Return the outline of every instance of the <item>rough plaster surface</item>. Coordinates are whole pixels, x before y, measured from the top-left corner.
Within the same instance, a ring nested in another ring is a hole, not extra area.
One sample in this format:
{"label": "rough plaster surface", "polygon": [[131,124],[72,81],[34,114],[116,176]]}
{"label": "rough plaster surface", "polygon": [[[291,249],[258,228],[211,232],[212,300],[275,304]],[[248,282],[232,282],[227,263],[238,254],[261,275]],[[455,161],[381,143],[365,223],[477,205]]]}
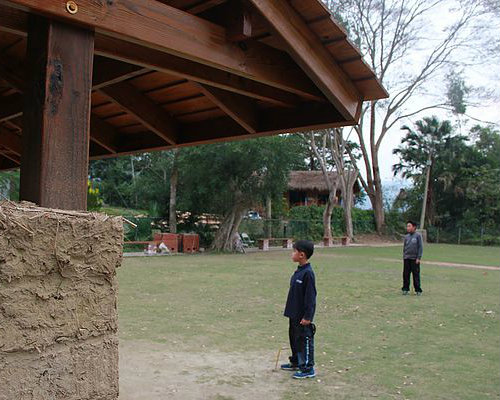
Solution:
{"label": "rough plaster surface", "polygon": [[122,220],[99,214],[45,209],[25,203],[2,202],[0,206],[0,399],[62,399],[69,400],[104,399],[118,399],[118,353],[115,270],[121,264],[123,233]]}

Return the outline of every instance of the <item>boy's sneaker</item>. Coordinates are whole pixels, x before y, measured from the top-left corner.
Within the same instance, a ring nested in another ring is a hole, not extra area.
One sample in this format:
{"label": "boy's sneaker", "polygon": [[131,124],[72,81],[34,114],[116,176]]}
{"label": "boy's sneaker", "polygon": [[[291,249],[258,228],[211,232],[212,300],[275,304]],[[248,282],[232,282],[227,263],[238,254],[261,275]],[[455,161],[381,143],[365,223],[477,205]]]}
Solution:
{"label": "boy's sneaker", "polygon": [[281,370],[292,371],[297,371],[299,370],[298,366],[290,363],[285,363],[287,364],[281,364]]}
{"label": "boy's sneaker", "polygon": [[418,296],[421,296],[422,294],[422,292],[416,292],[417,297]]}
{"label": "boy's sneaker", "polygon": [[294,376],[291,376],[295,379],[301,379],[312,378],[316,376],[314,369],[315,368],[310,368],[309,370],[305,371],[299,371],[292,375]]}
{"label": "boy's sneaker", "polygon": [[408,295],[409,293],[409,291],[407,291],[403,290],[402,293],[402,295]]}

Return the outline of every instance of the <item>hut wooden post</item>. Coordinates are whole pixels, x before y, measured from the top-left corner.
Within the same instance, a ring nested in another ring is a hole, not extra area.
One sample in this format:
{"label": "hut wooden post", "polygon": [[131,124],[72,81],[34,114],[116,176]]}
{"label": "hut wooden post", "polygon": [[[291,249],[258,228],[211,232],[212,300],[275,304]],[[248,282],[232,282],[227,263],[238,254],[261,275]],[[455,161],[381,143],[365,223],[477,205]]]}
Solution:
{"label": "hut wooden post", "polygon": [[92,85],[92,75],[94,40],[93,32],[69,25],[32,15],[29,20],[27,58],[28,73],[23,116],[23,145],[21,163],[20,197],[46,207],[79,210],[86,210],[90,113],[90,97]]}

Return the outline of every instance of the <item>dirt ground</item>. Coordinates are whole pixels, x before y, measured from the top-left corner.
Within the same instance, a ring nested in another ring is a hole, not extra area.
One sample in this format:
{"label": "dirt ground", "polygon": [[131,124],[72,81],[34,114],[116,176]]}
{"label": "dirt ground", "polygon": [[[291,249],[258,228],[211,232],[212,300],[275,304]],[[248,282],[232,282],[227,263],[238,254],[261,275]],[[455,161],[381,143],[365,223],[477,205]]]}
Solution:
{"label": "dirt ground", "polygon": [[[257,399],[276,400],[280,398],[290,379],[290,373],[282,371],[274,371],[276,354],[264,354],[245,352],[236,354],[195,350],[187,352],[174,351],[169,345],[139,341],[129,341],[121,340],[120,345],[120,400],[158,400],[162,399],[183,400],[222,400]],[[287,358],[282,352],[281,360]]]}

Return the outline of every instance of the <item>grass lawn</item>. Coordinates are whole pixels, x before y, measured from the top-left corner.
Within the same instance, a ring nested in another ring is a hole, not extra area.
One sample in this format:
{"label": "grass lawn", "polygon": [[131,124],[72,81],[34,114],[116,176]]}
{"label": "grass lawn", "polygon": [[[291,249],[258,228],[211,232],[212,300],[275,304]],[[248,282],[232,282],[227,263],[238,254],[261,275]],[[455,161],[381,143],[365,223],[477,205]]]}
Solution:
{"label": "grass lawn", "polygon": [[[424,264],[422,268],[423,296],[400,296],[402,268],[400,264],[376,259],[380,258],[399,258],[402,249],[396,247],[374,248],[318,249],[312,260],[316,275],[318,289],[316,351],[317,379],[293,383],[286,374],[276,374],[276,380],[284,383],[280,399],[295,399],[305,394],[308,399],[365,399],[377,397],[384,399],[500,399],[500,271],[459,269]],[[254,351],[268,353],[271,361],[279,348],[288,345],[287,321],[282,315],[289,279],[294,270],[288,251],[241,255],[214,255],[126,258],[118,274],[120,287],[119,302],[120,335],[122,342],[144,341],[161,344],[178,351],[192,352],[213,351],[235,354]],[[499,266],[499,249],[467,246],[428,245],[423,256],[428,260]],[[281,358],[284,363],[287,354],[286,350]],[[268,368],[272,370],[274,362],[270,361]]]}

